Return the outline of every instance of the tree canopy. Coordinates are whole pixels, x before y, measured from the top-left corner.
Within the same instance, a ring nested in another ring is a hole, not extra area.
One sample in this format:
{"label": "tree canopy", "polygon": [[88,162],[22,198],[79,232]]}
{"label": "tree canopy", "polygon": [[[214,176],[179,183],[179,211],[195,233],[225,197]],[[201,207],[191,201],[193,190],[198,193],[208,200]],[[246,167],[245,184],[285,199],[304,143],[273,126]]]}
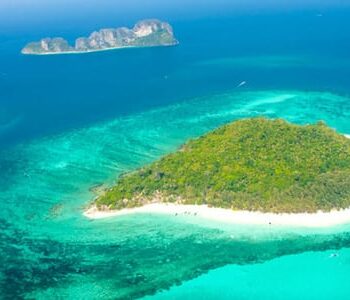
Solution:
{"label": "tree canopy", "polygon": [[295,125],[280,119],[253,118],[239,120],[223,126],[196,139],[190,140],[176,152],[165,156],[151,164],[120,177],[115,185],[95,201],[98,207],[106,206],[111,209],[117,209],[140,206],[152,202],[172,202],[184,204],[206,204],[210,206],[244,210],[257,210],[267,212],[314,212],[318,210],[328,211],[334,208],[345,208],[350,206],[350,140],[339,134],[322,122],[312,125]]}

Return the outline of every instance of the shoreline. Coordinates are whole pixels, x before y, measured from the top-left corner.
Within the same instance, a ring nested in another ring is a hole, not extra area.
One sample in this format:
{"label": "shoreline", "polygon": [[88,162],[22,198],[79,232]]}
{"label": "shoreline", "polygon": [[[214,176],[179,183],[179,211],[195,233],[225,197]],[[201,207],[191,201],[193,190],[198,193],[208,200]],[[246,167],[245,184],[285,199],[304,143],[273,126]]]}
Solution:
{"label": "shoreline", "polygon": [[145,48],[166,47],[170,47],[179,45],[179,42],[172,44],[161,45],[145,46],[130,46],[114,47],[102,49],[95,49],[83,51],[77,51],[73,50],[71,51],[53,52],[33,53],[29,53],[23,52],[23,49],[21,52],[22,55],[33,55],[37,56],[54,55],[67,55],[74,54],[72,55],[83,54],[87,54],[97,52],[113,51],[125,49],[132,49]]}
{"label": "shoreline", "polygon": [[185,215],[183,216],[197,217],[209,220],[239,225],[267,225],[301,227],[311,227],[315,228],[330,227],[340,225],[350,224],[350,209],[335,210],[328,212],[319,211],[315,213],[266,213],[255,211],[237,211],[228,209],[207,207],[207,205],[184,205],[168,203],[152,203],[136,208],[130,208],[119,210],[101,211],[94,205],[85,210],[83,214],[86,218],[95,220],[134,214],[158,214],[178,216]]}
{"label": "shoreline", "polygon": [[[95,203],[83,211],[83,215],[87,218],[92,220],[109,218],[114,217],[141,213],[142,214],[158,214],[178,216],[182,215],[196,217],[219,222],[240,225],[267,225],[286,226],[299,227],[322,228],[350,224],[350,208],[336,210],[336,209],[326,212],[320,210],[314,213],[268,213],[256,211],[252,211],[234,210],[221,208],[209,207],[206,205],[189,205],[169,203],[159,203],[155,202],[139,207],[131,208],[127,208],[119,210],[98,210]],[[343,134],[344,137],[350,139],[350,134]]]}

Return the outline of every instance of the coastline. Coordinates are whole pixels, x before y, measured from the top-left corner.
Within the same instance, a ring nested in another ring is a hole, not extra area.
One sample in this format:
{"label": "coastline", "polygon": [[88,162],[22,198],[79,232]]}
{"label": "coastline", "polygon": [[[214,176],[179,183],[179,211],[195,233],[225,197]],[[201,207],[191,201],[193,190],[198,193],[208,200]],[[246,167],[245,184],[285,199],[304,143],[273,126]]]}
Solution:
{"label": "coastline", "polygon": [[[318,211],[314,213],[268,213],[256,211],[244,211],[210,207],[206,205],[188,205],[168,203],[159,203],[155,202],[139,207],[131,208],[127,208],[119,210],[98,210],[95,203],[83,211],[83,215],[89,219],[102,219],[140,213],[147,214],[161,214],[177,216],[182,215],[203,218],[209,220],[227,223],[243,225],[267,225],[286,226],[299,227],[322,228],[350,224],[350,208],[330,211],[331,212]],[[350,139],[350,134],[343,134],[343,136]]]}
{"label": "coastline", "polygon": [[328,212],[319,211],[315,213],[266,213],[255,211],[236,211],[228,209],[208,207],[207,205],[184,205],[168,203],[152,203],[140,207],[127,209],[117,210],[101,211],[94,205],[85,210],[83,214],[87,219],[101,219],[133,214],[161,214],[177,216],[186,216],[203,218],[209,220],[227,223],[243,225],[270,225],[281,226],[304,227],[311,227],[315,228],[330,227],[340,225],[350,224],[350,208],[341,210],[335,210]]}
{"label": "coastline", "polygon": [[145,48],[166,47],[170,47],[179,45],[179,42],[172,44],[161,45],[141,46],[132,46],[114,47],[102,49],[97,49],[82,51],[73,51],[75,50],[70,51],[54,52],[34,53],[24,53],[22,49],[21,54],[23,55],[33,55],[37,56],[54,55],[69,55],[73,54],[74,55],[81,54],[85,54],[97,52],[113,51],[125,49],[129,49],[134,48],[132,49]]}

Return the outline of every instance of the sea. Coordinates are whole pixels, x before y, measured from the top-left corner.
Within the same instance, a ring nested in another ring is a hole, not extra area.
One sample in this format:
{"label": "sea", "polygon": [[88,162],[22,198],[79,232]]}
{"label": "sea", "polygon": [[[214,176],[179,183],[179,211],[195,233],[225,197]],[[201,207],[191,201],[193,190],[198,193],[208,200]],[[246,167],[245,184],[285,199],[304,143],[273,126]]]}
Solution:
{"label": "sea", "polygon": [[134,16],[119,18],[80,19],[74,26],[65,26],[62,21],[8,28],[0,31],[0,299],[234,299],[241,300],[256,299],[269,300],[321,299],[350,300],[350,224],[322,229],[292,227],[233,225],[187,216],[139,214],[96,220],[85,219],[82,212],[96,196],[96,190],[113,185],[121,174],[134,170],[175,150],[189,139],[197,137],[223,124],[242,118],[261,116],[285,119],[296,124],[308,124],[322,120],[341,134],[350,134],[350,8],[314,10],[313,9],[276,12],[226,12],[182,17],[172,13],[142,16],[143,18],[156,17],[171,23],[180,45],[173,47],[126,49],[78,55],[32,56],[21,55],[20,50],[27,42],[49,36],[62,36],[72,40],[95,29],[114,26],[132,26],[137,20]]}

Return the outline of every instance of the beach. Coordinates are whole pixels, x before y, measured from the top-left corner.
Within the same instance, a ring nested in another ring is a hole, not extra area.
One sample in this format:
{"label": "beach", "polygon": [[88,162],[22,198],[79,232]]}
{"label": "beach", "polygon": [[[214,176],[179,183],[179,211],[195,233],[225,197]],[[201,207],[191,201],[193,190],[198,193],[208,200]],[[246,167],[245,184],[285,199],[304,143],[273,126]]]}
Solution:
{"label": "beach", "polygon": [[[16,7],[13,0],[1,10],[0,59],[1,106],[0,111],[0,163],[2,174],[0,181],[0,244],[1,252],[0,277],[0,299],[139,299],[148,300],[173,299],[262,300],[329,299],[350,300],[350,289],[346,288],[350,272],[350,214],[334,212],[329,214],[289,216],[223,210],[214,208],[164,205],[155,204],[137,209],[107,212],[86,211],[102,193],[116,185],[120,177],[150,164],[179,149],[182,145],[234,120],[258,117],[281,119],[298,125],[314,124],[321,120],[338,133],[350,134],[350,76],[348,39],[350,24],[350,8],[333,9],[333,4],[292,2],[287,5],[260,3],[261,8],[241,2],[235,10],[233,1],[227,1],[227,9],[221,8],[222,2],[188,4],[187,10],[180,1],[169,6],[168,2],[147,3],[144,7],[133,2],[103,1],[81,5],[66,1],[52,0],[25,7]],[[25,44],[46,37],[64,36],[71,45],[77,37],[88,36],[94,29],[133,25],[141,17],[157,17],[170,22],[180,43],[178,47],[130,48],[107,49],[100,52],[62,53],[23,55],[19,52]],[[235,209],[252,210],[248,203]],[[314,223],[307,227],[297,219]],[[309,7],[304,10],[291,8],[299,5]],[[214,203],[214,207],[232,207]]]}
{"label": "beach", "polygon": [[[320,211],[313,213],[270,213],[255,211],[247,211],[210,207],[207,205],[188,205],[169,203],[157,202],[158,200],[154,198],[154,202],[140,207],[131,208],[127,208],[119,210],[99,210],[94,203],[89,208],[84,211],[84,216],[90,219],[101,219],[133,214],[158,214],[178,216],[184,215],[202,218],[209,220],[217,221],[226,223],[252,225],[271,225],[282,226],[305,227],[312,227],[316,228],[336,226],[339,225],[350,224],[350,208],[338,210],[333,210],[329,212]],[[345,138],[350,138],[350,134],[344,134]]]}
{"label": "beach", "polygon": [[27,55],[34,55],[38,56],[53,55],[57,55],[84,54],[97,52],[116,51],[114,50],[131,49],[148,48],[165,47],[169,47],[176,46],[180,43],[179,42],[172,44],[159,45],[149,46],[123,46],[111,47],[100,49],[94,49],[82,51],[76,50],[57,52],[49,52],[51,51],[40,53],[29,53],[22,50],[20,54]]}
{"label": "beach", "polygon": [[164,214],[176,216],[185,215],[216,221],[227,223],[247,225],[271,225],[284,226],[307,227],[315,227],[315,228],[336,226],[350,223],[350,209],[336,210],[329,212],[324,212],[320,211],[315,213],[268,213],[248,211],[236,211],[228,209],[208,207],[207,205],[187,205],[159,203],[152,203],[140,207],[127,209],[103,211],[98,210],[96,206],[92,206],[84,211],[84,216],[90,219],[100,219],[140,213],[143,214]]}

